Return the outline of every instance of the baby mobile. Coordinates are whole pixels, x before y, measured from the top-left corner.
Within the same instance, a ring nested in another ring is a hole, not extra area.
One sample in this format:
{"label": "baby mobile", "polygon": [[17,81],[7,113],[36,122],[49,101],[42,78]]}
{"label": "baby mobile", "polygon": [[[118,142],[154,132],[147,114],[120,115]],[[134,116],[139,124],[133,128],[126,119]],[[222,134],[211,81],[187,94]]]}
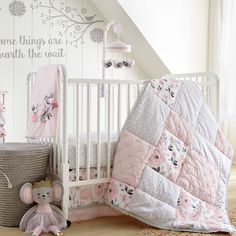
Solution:
{"label": "baby mobile", "polygon": [[[103,69],[102,78],[105,79],[105,69],[109,68],[112,66],[117,69],[120,69],[124,67],[129,68],[130,68],[135,64],[134,60],[130,58],[131,49],[131,45],[129,45],[125,43],[120,40],[120,35],[122,31],[122,27],[120,23],[114,20],[111,20],[106,26],[104,30],[103,39]],[[117,36],[117,40],[108,45],[107,42],[107,36],[108,32],[111,27],[113,27],[113,31]],[[106,53],[109,52],[113,52],[117,59],[106,59]],[[128,58],[124,59],[123,60],[121,56],[123,54],[128,54]]]}
{"label": "baby mobile", "polygon": [[[116,69],[120,69],[124,67],[129,68],[131,68],[135,63],[135,61],[130,57],[131,49],[131,45],[129,45],[125,43],[120,40],[120,35],[122,31],[122,27],[120,23],[114,20],[111,20],[105,27],[103,33],[103,45],[102,74],[102,79],[105,79],[105,70],[111,67],[112,66]],[[116,40],[110,44],[107,43],[107,36],[108,32],[111,27],[113,28],[113,32],[117,35],[117,40]],[[112,58],[108,59],[106,59],[106,54],[110,52],[115,56],[116,56],[116,59]],[[104,98],[105,94],[104,84],[101,88],[101,96]],[[123,59],[122,54],[128,54],[128,58]]]}

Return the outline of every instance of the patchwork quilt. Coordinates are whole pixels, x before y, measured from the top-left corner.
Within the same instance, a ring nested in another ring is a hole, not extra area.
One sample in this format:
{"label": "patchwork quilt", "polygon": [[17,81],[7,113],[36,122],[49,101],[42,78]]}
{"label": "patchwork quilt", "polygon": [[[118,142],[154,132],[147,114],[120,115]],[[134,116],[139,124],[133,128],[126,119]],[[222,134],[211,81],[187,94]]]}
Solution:
{"label": "patchwork quilt", "polygon": [[227,209],[227,184],[231,166],[232,151],[231,147],[219,129],[216,121],[210,111],[197,85],[191,81],[161,80],[147,81],[121,133],[113,165],[112,181],[109,186],[106,196],[107,203],[122,212],[132,216],[150,225],[161,228],[185,231],[208,232],[223,231],[233,233],[234,229],[229,220]]}

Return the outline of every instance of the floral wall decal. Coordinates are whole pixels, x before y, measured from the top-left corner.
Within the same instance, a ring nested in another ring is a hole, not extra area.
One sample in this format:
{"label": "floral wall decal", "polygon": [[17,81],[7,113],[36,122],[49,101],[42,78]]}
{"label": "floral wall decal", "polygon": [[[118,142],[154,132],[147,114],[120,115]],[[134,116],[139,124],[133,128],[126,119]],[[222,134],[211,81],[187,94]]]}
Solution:
{"label": "floral wall decal", "polygon": [[[76,8],[66,5],[64,1],[49,0],[47,5],[41,0],[34,0],[34,4],[31,5],[32,9],[48,9],[48,13],[42,13],[41,16],[43,25],[50,24],[50,27],[59,26],[59,36],[67,35],[67,39],[66,43],[77,47],[79,42],[84,44],[84,35],[92,26],[103,22],[103,20],[97,19],[95,15],[88,14],[88,10],[84,7],[79,10]],[[90,33],[90,39],[94,42],[99,43],[103,40],[101,35],[102,29],[94,28]]]}
{"label": "floral wall decal", "polygon": [[91,42],[100,43],[103,41],[103,30],[100,28],[94,28],[94,29],[90,31],[90,39],[93,41]]}
{"label": "floral wall decal", "polygon": [[9,11],[12,16],[19,16],[17,17],[23,16],[26,12],[26,7],[24,2],[22,1],[15,0],[13,1],[9,4]]}

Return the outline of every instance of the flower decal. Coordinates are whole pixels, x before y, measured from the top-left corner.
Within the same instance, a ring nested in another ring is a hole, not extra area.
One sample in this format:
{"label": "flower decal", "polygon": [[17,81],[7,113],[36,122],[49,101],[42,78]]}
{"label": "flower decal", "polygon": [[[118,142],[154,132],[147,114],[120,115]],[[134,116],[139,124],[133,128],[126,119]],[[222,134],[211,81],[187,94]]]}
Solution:
{"label": "flower decal", "polygon": [[59,107],[58,103],[54,98],[54,94],[52,93],[50,94],[45,96],[42,104],[33,105],[35,104],[33,104],[31,109],[32,111],[32,116],[31,118],[32,122],[39,122],[45,123],[50,120],[53,116],[53,111]]}
{"label": "flower decal", "polygon": [[101,43],[103,40],[103,30],[100,28],[94,28],[94,29],[90,31],[90,37],[92,41],[92,42],[97,43]]}
{"label": "flower decal", "polygon": [[[61,37],[67,35],[66,44],[73,46],[77,49],[79,41],[81,44],[85,43],[85,35],[89,34],[91,29],[93,25],[98,27],[97,24],[105,22],[101,19],[93,12],[88,11],[88,9],[84,7],[80,8],[74,6],[70,4],[66,4],[64,0],[57,1],[55,0],[49,0],[45,1],[39,0],[31,0],[34,2],[30,6],[33,10],[37,10],[37,11],[41,9],[41,20],[42,24],[46,25],[50,25],[52,27],[57,26],[59,36]],[[102,42],[102,29],[91,30],[91,36],[92,41],[97,43]],[[19,2],[24,0],[13,0]]]}
{"label": "flower decal", "polygon": [[83,14],[83,15],[87,14],[87,9],[83,7],[81,10],[81,14]]}
{"label": "flower decal", "polygon": [[23,16],[26,12],[26,7],[24,3],[24,2],[16,0],[15,0],[9,4],[9,11],[11,15],[21,17],[19,16]]}

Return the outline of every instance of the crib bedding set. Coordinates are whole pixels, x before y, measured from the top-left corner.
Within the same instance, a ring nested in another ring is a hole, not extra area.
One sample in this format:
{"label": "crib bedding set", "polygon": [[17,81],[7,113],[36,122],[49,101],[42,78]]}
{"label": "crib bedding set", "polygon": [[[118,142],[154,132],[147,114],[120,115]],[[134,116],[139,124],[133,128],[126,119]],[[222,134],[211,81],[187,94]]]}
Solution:
{"label": "crib bedding set", "polygon": [[[92,206],[98,204],[104,203],[104,197],[108,187],[108,183],[104,183],[102,184],[97,184],[78,187],[74,187],[70,188],[70,192],[69,203],[71,209],[82,207]],[[69,173],[69,177],[70,181],[76,181],[76,138],[70,135],[68,143],[68,149]],[[87,171],[86,167],[87,163],[87,139],[86,135],[82,134],[80,136],[80,173],[79,180],[87,180]],[[90,179],[97,179],[97,133],[92,133],[90,141]],[[107,136],[102,133],[100,146],[101,150],[100,155],[100,178],[107,178]],[[113,134],[111,137],[111,155],[110,157],[112,166],[115,153],[116,142],[117,140],[117,135]]]}
{"label": "crib bedding set", "polygon": [[[202,94],[197,85],[190,81],[170,80],[161,79],[146,82],[129,116],[126,121],[118,141],[116,135],[112,135],[111,156],[111,165],[113,159],[112,179],[110,183],[90,185],[70,188],[70,219],[75,220],[92,218],[96,216],[113,215],[120,214],[112,208],[136,218],[150,225],[161,228],[185,231],[208,232],[224,231],[231,233],[235,231],[230,223],[227,210],[227,184],[232,160],[232,149],[222,134],[204,99]],[[57,66],[51,65],[39,71],[38,78],[45,77],[45,69],[50,77],[54,78],[50,86],[45,86],[40,91],[36,90],[31,100],[31,110],[29,122],[28,137],[43,137],[56,134],[58,105],[58,80],[63,70]],[[68,178],[73,182],[76,178],[76,143],[75,138],[71,136],[68,141],[70,171]],[[87,175],[86,168],[87,149],[86,138],[81,135],[80,158],[80,180],[85,180]],[[90,179],[97,178],[97,151],[96,135],[91,135],[91,160]],[[106,152],[107,144],[102,134],[101,139],[101,177],[107,177],[107,159]],[[105,202],[110,206],[93,206],[97,204],[101,204]],[[38,86],[43,86],[41,82]]]}
{"label": "crib bedding set", "polygon": [[229,144],[223,136],[202,95],[196,84],[190,81],[179,81],[162,79],[147,82],[123,128],[120,137],[113,165],[112,179],[106,195],[107,203],[115,208],[148,224],[159,228],[185,231],[208,232],[224,231],[231,233],[235,231],[230,223],[227,210],[227,184],[231,166],[232,150]]}

